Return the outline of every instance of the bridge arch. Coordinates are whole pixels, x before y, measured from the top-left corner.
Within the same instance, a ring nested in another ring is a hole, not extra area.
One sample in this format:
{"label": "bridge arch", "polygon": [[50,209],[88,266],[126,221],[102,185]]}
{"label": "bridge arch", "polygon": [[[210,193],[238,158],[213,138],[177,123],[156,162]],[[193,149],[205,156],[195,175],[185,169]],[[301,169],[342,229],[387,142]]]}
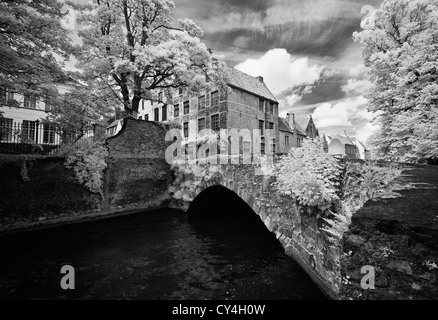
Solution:
{"label": "bridge arch", "polygon": [[206,192],[212,192],[221,193],[221,189],[229,192],[237,197],[251,209],[253,213],[260,219],[269,231],[275,234],[277,238],[279,237],[278,232],[278,228],[280,219],[278,216],[273,218],[265,211],[261,205],[256,203],[256,199],[253,194],[258,192],[255,190],[248,190],[248,186],[243,186],[235,181],[235,175],[228,176],[226,172],[220,172],[212,179],[204,181],[196,190],[192,196],[193,200],[186,206],[186,210],[189,215],[200,196],[202,197]]}
{"label": "bridge arch", "polygon": [[[309,215],[302,211],[292,198],[278,193],[274,184],[274,177],[267,175],[256,175],[253,165],[217,165],[217,169],[214,174],[195,177],[195,188],[191,188],[189,197],[179,207],[187,212],[190,206],[203,191],[216,186],[220,186],[232,191],[256,213],[268,230],[274,234],[285,250],[286,254],[294,258],[329,297],[336,298],[341,284],[341,277],[337,262],[340,256],[338,249],[330,245],[324,233],[320,229],[320,218],[314,215]],[[180,176],[179,181],[183,190],[186,182],[194,179],[193,174],[186,179]]]}

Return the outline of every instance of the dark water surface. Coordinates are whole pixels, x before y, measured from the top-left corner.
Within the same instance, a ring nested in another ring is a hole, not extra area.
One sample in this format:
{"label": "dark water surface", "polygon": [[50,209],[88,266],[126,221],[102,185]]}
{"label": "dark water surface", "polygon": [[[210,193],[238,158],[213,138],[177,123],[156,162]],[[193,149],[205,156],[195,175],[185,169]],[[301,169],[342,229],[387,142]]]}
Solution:
{"label": "dark water surface", "polygon": [[[213,216],[207,219],[187,218],[183,212],[167,209],[49,229],[0,237],[1,260],[0,265],[0,298],[61,299],[326,299],[321,292],[294,260],[286,256],[280,244],[270,232],[256,220],[234,219],[226,215],[220,219]],[[61,267],[67,264],[75,268],[76,288],[72,290],[61,290]]]}

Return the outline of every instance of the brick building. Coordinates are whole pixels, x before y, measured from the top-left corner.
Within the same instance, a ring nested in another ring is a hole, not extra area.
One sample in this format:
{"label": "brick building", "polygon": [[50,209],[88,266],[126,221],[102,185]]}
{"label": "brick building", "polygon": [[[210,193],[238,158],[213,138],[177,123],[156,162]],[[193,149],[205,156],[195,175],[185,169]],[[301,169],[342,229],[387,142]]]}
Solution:
{"label": "brick building", "polygon": [[295,120],[295,115],[288,113],[286,118],[279,117],[279,145],[278,152],[284,154],[288,152],[291,147],[300,147],[303,141],[306,137],[306,132]]}
{"label": "brick building", "polygon": [[309,115],[305,117],[300,117],[295,120],[302,130],[303,128],[307,138],[315,138],[319,137],[319,132],[315,124],[311,115]]}
{"label": "brick building", "polygon": [[[217,131],[221,129],[249,129],[252,133],[252,129],[261,129],[263,135],[265,129],[272,129],[274,133],[273,146],[274,152],[278,153],[279,131],[278,102],[264,82],[262,77],[253,77],[228,66],[227,71],[227,78],[228,90],[215,89],[197,94],[192,93],[179,89],[173,95],[172,101],[168,101],[161,91],[157,100],[164,102],[151,102],[146,100],[141,102],[139,112],[139,119],[161,122],[178,122],[181,126],[184,138],[188,141],[196,138],[198,132],[203,129],[211,129]],[[262,154],[267,149],[266,142],[263,137],[260,146]],[[251,146],[250,141],[241,141],[241,149],[245,149]]]}

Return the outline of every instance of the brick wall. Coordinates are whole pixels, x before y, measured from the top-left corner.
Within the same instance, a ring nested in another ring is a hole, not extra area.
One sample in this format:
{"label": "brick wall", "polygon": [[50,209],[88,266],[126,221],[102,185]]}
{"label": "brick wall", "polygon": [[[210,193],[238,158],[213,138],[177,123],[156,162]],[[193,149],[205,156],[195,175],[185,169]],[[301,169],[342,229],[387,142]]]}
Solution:
{"label": "brick wall", "polygon": [[155,122],[127,118],[121,131],[115,136],[108,139],[107,143],[109,151],[109,156],[107,160],[108,166],[105,172],[104,208],[107,210],[145,208],[165,205],[169,198],[168,187],[172,178],[170,166],[165,159],[165,151],[171,142],[165,142],[165,136],[169,127]]}

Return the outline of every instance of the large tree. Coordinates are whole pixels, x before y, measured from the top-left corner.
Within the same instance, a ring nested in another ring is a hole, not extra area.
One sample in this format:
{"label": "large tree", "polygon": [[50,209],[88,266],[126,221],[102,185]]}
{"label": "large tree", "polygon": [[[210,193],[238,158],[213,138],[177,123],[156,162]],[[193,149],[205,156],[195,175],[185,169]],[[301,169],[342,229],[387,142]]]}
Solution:
{"label": "large tree", "polygon": [[84,10],[80,18],[80,23],[83,27],[79,34],[84,42],[78,58],[79,62],[78,66],[85,71],[86,77],[91,81],[97,79],[106,83],[113,92],[128,113],[134,113],[138,111],[139,103],[142,98],[150,97],[150,92],[172,88],[182,87],[191,90],[198,90],[206,87],[209,83],[224,84],[223,77],[223,63],[201,42],[202,30],[191,20],[181,20],[177,23],[173,21],[174,3],[169,0],[97,0],[88,10]]}
{"label": "large tree", "polygon": [[[58,81],[62,81],[65,76],[60,64],[55,57],[68,58],[73,49],[66,29],[62,26],[61,21],[66,13],[63,9],[63,4],[55,0],[0,0],[0,87],[12,92],[18,92],[38,96],[49,96],[57,94],[53,84]],[[1,101],[2,105],[11,103],[11,101]]]}
{"label": "large tree", "polygon": [[376,122],[379,128],[372,139],[373,148],[380,157],[404,161],[416,161],[420,159],[436,159],[438,155],[438,111],[437,107],[438,95],[438,2],[434,0],[385,0],[379,9],[375,10],[363,26],[364,30],[354,34],[354,39],[361,43],[365,62],[369,70],[368,77],[373,86],[367,97],[370,104],[369,110],[377,113]]}
{"label": "large tree", "polygon": [[77,130],[88,129],[95,124],[103,127],[107,125],[107,120],[114,116],[114,113],[117,106],[111,94],[108,90],[101,90],[101,88],[92,86],[92,84],[87,85],[78,85],[58,98],[52,106],[49,112],[48,120],[52,123],[68,128]]}

